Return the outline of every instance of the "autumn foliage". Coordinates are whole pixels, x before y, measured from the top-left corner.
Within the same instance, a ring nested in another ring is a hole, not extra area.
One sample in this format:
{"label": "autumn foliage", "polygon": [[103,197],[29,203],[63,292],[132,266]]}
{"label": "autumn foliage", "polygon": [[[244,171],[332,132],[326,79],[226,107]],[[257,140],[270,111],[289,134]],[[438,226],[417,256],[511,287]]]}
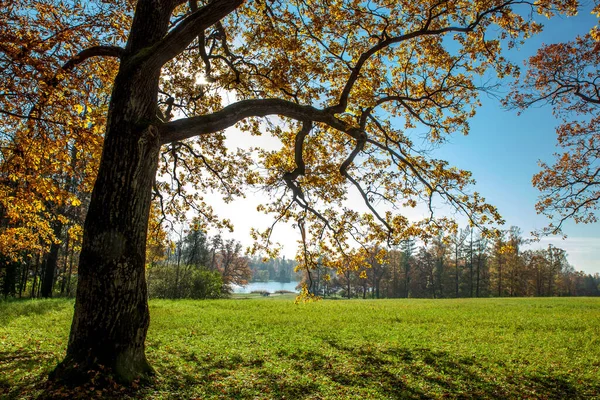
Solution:
{"label": "autumn foliage", "polygon": [[[86,204],[88,209],[82,235],[76,307],[66,358],[56,370],[54,378],[70,380],[101,363],[125,382],[151,372],[144,343],[149,323],[145,263],[150,215],[158,221],[181,219],[193,208],[200,215],[199,226],[231,227],[232,222],[218,218],[210,206],[210,195],[221,195],[227,202],[256,187],[269,195],[270,201],[258,207],[275,222],[292,222],[301,235],[298,260],[307,269],[316,267],[320,254],[328,254],[328,265],[339,270],[373,257],[353,250],[372,243],[394,246],[411,237],[427,239],[458,230],[455,220],[434,213],[442,203],[467,217],[469,224],[489,233],[502,220],[496,209],[474,190],[472,174],[431,157],[427,150],[444,142],[450,134],[468,134],[469,122],[479,104],[479,77],[492,70],[499,78],[515,75],[516,69],[502,53],[542,29],[531,17],[533,11],[550,17],[556,13],[575,14],[578,2],[567,0],[528,2],[517,0],[429,1],[274,1],[212,0],[69,1],[45,0],[3,3],[0,27],[3,83],[0,110],[7,120],[2,126],[2,251],[18,254],[35,245],[39,252],[50,246],[46,260],[55,260],[63,226],[81,226],[70,217],[72,208]],[[236,128],[249,137],[266,134],[282,144],[278,149],[229,149],[226,142],[228,128]],[[272,230],[253,231],[257,250],[272,249]],[[404,210],[421,207],[421,219],[408,219]],[[348,206],[352,195],[360,198],[362,209]]]}
{"label": "autumn foliage", "polygon": [[[16,259],[46,252],[51,243],[62,241],[67,234],[75,241],[80,241],[84,211],[79,208],[89,199],[102,149],[102,138],[110,92],[116,64],[109,59],[88,62],[74,70],[78,62],[72,56],[82,50],[97,45],[110,29],[112,42],[120,42],[123,38],[114,27],[129,23],[128,16],[116,11],[123,11],[107,3],[36,1],[0,2],[0,113],[2,117],[2,127],[0,131],[0,217],[3,225],[0,231],[0,253]],[[65,233],[58,233],[57,225],[64,226]]]}
{"label": "autumn foliage", "polygon": [[554,114],[561,124],[556,128],[557,142],[560,152],[555,154],[554,164],[540,162],[541,171],[534,176],[532,182],[542,192],[536,207],[539,213],[546,215],[552,221],[543,233],[556,234],[562,233],[563,222],[572,218],[576,223],[592,223],[597,221],[598,200],[600,200],[600,87],[598,81],[600,77],[600,48],[597,32],[595,28],[588,34],[569,42],[545,45],[529,60],[527,73],[516,85],[508,103],[522,109],[538,104],[547,104],[551,106]]}

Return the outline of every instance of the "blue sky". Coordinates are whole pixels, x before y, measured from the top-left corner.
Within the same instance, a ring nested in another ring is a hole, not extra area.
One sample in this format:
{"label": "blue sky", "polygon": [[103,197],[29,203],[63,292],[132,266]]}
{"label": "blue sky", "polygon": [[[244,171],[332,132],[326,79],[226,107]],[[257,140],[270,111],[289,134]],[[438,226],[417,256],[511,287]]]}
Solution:
{"label": "blue sky", "polygon": [[[492,204],[496,205],[506,222],[505,229],[515,225],[521,228],[524,236],[548,223],[545,217],[536,214],[534,206],[539,193],[531,184],[531,177],[539,171],[538,160],[552,161],[552,153],[557,152],[555,127],[558,123],[549,107],[533,108],[518,116],[516,112],[502,109],[499,100],[483,94],[481,99],[483,104],[476,116],[470,121],[471,133],[467,137],[456,135],[433,153],[435,157],[448,160],[450,164],[471,171],[478,184],[474,187]],[[564,229],[569,238],[548,237],[529,246],[533,248],[547,247],[550,243],[567,251],[569,261],[576,269],[589,273],[600,273],[600,224],[579,225],[569,222]],[[505,53],[506,57],[524,67],[522,62],[535,53],[541,45],[571,40],[577,35],[585,33],[598,22],[590,13],[591,3],[576,17],[538,20],[545,25],[544,32],[531,38],[524,45]],[[235,232],[224,236],[235,238],[247,246],[251,243],[248,234],[250,227],[263,228],[270,225],[263,215],[253,212],[258,204],[265,200],[260,193],[249,194],[248,198],[228,204],[216,201],[215,210],[223,217],[229,218],[235,222]],[[275,148],[279,143],[271,137],[249,137],[231,131],[228,139],[232,145],[243,147],[247,145]],[[290,226],[279,225],[273,236],[284,245],[283,253],[289,258],[294,256],[298,234]],[[508,82],[503,82],[498,94],[502,95],[508,93]]]}
{"label": "blue sky", "polygon": [[[549,106],[532,108],[519,115],[514,111],[502,110],[498,99],[483,95],[482,100],[483,105],[470,122],[471,132],[467,137],[454,136],[434,153],[437,157],[448,160],[452,164],[471,171],[477,181],[476,189],[491,203],[498,207],[506,222],[506,227],[513,225],[520,226],[525,236],[548,223],[545,217],[536,214],[534,207],[539,193],[531,184],[531,177],[540,170],[537,163],[540,159],[550,163],[557,150],[555,128],[558,124]],[[577,269],[590,273],[600,272],[600,224],[576,224],[569,221],[564,230],[569,238],[548,237],[530,246],[534,248],[545,247],[550,243],[567,250],[571,264]],[[530,39],[518,49],[506,52],[506,57],[521,66],[524,72],[524,60],[533,55],[541,45],[571,40],[579,34],[584,34],[599,21],[590,12],[590,4],[575,17],[538,20],[544,24],[544,31]],[[505,82],[498,91],[503,95],[509,91]]]}

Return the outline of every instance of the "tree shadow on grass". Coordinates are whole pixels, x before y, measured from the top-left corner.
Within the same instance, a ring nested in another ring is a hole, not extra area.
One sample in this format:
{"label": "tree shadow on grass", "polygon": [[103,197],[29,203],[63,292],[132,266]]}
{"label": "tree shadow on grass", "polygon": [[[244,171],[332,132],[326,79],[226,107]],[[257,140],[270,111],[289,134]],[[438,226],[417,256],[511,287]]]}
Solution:
{"label": "tree shadow on grass", "polygon": [[[444,352],[422,348],[378,347],[357,348],[349,347],[328,340],[324,346],[317,350],[281,348],[266,356],[266,361],[258,355],[246,356],[235,354],[214,359],[193,356],[187,360],[195,365],[193,371],[184,377],[166,374],[164,383],[174,389],[195,386],[200,398],[273,399],[342,398],[395,399],[422,399],[441,398],[464,399],[589,399],[600,393],[600,385],[596,382],[577,381],[571,377],[546,374],[526,375],[522,373],[507,374],[508,369],[489,369],[490,363],[482,363],[473,357],[463,357]],[[182,398],[188,398],[180,392]]]}
{"label": "tree shadow on grass", "polygon": [[[355,347],[329,340],[317,349],[304,349],[296,347],[281,347],[273,349],[273,353],[259,354],[235,353],[212,355],[183,352],[157,366],[160,372],[153,381],[126,388],[105,380],[103,385],[91,384],[81,388],[71,389],[50,386],[45,378],[57,355],[53,353],[17,352],[0,352],[0,399],[103,398],[136,399],[150,398],[173,399],[326,399],[351,398],[384,399],[422,399],[441,398],[464,399],[590,399],[600,393],[600,385],[596,382],[577,381],[571,377],[539,373],[531,375],[515,372],[511,375],[508,369],[490,367],[490,361],[484,363],[473,357],[462,357],[451,353],[423,348],[406,348],[390,346]],[[37,372],[10,380],[10,373],[30,370],[41,362],[47,366]]]}
{"label": "tree shadow on grass", "polygon": [[[367,347],[358,349],[344,346],[332,341],[326,341],[339,354],[346,354],[345,359],[354,359],[350,373],[323,367],[323,362],[313,356],[312,367],[323,370],[332,380],[351,386],[375,388],[382,398],[446,398],[469,399],[475,398],[488,399],[520,399],[524,398],[545,399],[589,399],[600,394],[600,383],[579,381],[575,385],[572,377],[539,373],[535,375],[506,375],[491,371],[474,357],[462,357],[442,351],[434,351],[424,348],[412,348],[389,347],[382,350]],[[374,385],[374,380],[378,380],[380,385]]]}
{"label": "tree shadow on grass", "polygon": [[0,351],[0,399],[14,399],[31,398],[39,395],[42,391],[42,379],[40,372],[35,369],[45,362],[50,358],[54,360],[55,354],[46,352],[14,351],[11,352]]}
{"label": "tree shadow on grass", "polygon": [[285,373],[274,371],[271,364],[259,355],[243,355],[234,353],[226,355],[208,356],[198,356],[193,352],[183,357],[186,361],[189,368],[187,372],[182,374],[162,374],[157,385],[164,387],[169,387],[175,392],[179,388],[178,395],[173,398],[222,399],[304,399],[319,392],[319,386],[309,379],[303,379],[297,376],[290,379]]}

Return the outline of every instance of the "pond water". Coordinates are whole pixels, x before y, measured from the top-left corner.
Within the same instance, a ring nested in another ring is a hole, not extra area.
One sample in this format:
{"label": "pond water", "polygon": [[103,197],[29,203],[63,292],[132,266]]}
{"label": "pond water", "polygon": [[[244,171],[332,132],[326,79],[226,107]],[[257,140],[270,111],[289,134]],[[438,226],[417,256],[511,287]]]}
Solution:
{"label": "pond water", "polygon": [[268,291],[269,293],[273,293],[278,290],[284,290],[294,292],[298,292],[296,286],[300,283],[295,281],[291,282],[283,283],[275,281],[269,281],[267,282],[251,282],[244,286],[232,285],[233,291],[235,293],[250,293],[253,291]]}

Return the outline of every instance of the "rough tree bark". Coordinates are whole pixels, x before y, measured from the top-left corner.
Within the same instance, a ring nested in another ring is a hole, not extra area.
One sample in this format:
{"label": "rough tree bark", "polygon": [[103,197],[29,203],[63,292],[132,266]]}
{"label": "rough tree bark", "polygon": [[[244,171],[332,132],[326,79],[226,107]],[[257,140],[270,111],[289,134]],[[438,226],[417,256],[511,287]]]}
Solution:
{"label": "rough tree bark", "polygon": [[101,365],[113,371],[119,380],[127,382],[152,371],[146,359],[144,343],[149,322],[145,276],[145,249],[152,187],[157,167],[160,144],[158,132],[152,123],[155,119],[160,68],[144,68],[144,64],[136,65],[131,59],[138,51],[155,43],[166,34],[171,10],[158,1],[139,1],[130,36],[113,89],[101,162],[84,227],[84,234],[80,258],[75,310],[66,357],[53,373],[53,378],[65,381],[78,381],[85,378],[86,372]]}
{"label": "rough tree bark", "polygon": [[50,379],[71,383],[77,383],[87,379],[88,371],[97,369],[101,366],[123,383],[151,374],[152,370],[145,356],[145,341],[149,320],[145,274],[145,251],[152,189],[157,169],[160,146],[164,143],[159,130],[160,121],[157,117],[159,82],[162,66],[189,45],[198,34],[221,19],[241,4],[244,0],[226,0],[214,1],[191,15],[169,32],[171,12],[184,0],[139,0],[125,49],[101,46],[82,51],[79,56],[64,65],[63,69],[68,70],[92,56],[119,56],[120,66],[113,85],[108,115],[102,155],[84,226],[82,249],[80,254],[75,309],[66,357],[50,375]]}

